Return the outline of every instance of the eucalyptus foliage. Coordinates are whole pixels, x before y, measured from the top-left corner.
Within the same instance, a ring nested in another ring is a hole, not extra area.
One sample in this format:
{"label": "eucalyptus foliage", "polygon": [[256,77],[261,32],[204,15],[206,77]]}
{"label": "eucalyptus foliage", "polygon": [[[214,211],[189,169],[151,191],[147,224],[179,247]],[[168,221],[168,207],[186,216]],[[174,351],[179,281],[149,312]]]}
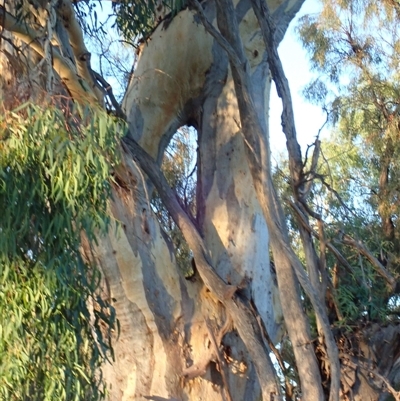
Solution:
{"label": "eucalyptus foliage", "polygon": [[[100,274],[96,266],[83,259],[80,252],[82,235],[95,242],[97,235],[107,232],[109,221],[107,203],[111,193],[110,170],[118,158],[116,133],[120,131],[118,124],[100,111],[77,109],[70,113],[54,107],[43,108],[27,104],[12,112],[7,112],[0,117],[0,203],[2,209],[0,219],[0,400],[98,400],[104,396],[99,367],[101,362],[110,351],[109,334],[115,322],[115,316],[112,308],[95,295],[99,286]],[[99,326],[103,320],[109,329],[105,331]]]}
{"label": "eucalyptus foliage", "polygon": [[397,224],[399,211],[398,204],[399,194],[398,185],[400,170],[398,162],[400,156],[399,135],[400,120],[399,107],[400,87],[398,83],[400,74],[400,5],[395,1],[353,0],[351,1],[323,1],[323,11],[318,15],[306,16],[301,22],[299,32],[305,46],[309,51],[315,68],[321,72],[321,77],[309,86],[306,92],[308,98],[322,105],[330,114],[330,120],[335,130],[335,141],[330,141],[330,149],[346,148],[346,157],[342,159],[336,151],[334,158],[338,162],[334,167],[342,178],[342,183],[346,176],[348,181],[345,197],[349,197],[349,189],[353,194],[354,206],[362,213],[367,212],[369,219],[381,220],[383,239],[393,241],[393,246],[399,250],[400,239],[393,229]]}
{"label": "eucalyptus foliage", "polygon": [[113,4],[116,14],[116,24],[127,40],[135,42],[139,39],[146,39],[154,29],[158,23],[167,17],[172,17],[187,5],[187,0],[122,0]]}

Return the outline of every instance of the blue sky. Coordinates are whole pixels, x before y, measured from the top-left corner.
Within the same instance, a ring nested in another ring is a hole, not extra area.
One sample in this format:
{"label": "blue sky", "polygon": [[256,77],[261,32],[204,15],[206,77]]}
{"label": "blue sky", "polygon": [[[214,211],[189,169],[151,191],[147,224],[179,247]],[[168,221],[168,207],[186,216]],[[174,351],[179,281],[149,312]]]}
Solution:
{"label": "blue sky", "polygon": [[[302,89],[309,83],[313,75],[310,70],[310,66],[307,55],[296,35],[295,30],[299,18],[305,14],[314,13],[319,11],[321,7],[319,0],[307,0],[302,8],[290,25],[287,33],[278,50],[283,64],[284,69],[290,85],[294,110],[297,133],[299,142],[304,153],[308,144],[313,143],[316,135],[325,121],[325,116],[322,112],[320,107],[314,106],[308,103],[301,94]],[[276,93],[274,88],[271,94],[270,121],[270,137],[272,156],[278,158],[280,153],[284,152],[286,147],[286,143],[284,135],[281,128],[281,102]]]}

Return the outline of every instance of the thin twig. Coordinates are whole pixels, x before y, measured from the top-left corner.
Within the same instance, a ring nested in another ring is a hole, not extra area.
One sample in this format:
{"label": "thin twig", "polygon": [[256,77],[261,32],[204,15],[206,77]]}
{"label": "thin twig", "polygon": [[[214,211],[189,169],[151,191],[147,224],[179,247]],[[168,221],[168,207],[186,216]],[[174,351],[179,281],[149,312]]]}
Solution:
{"label": "thin twig", "polygon": [[341,242],[346,245],[351,246],[356,249],[369,260],[369,261],[381,277],[383,277],[389,285],[394,292],[396,287],[397,281],[375,256],[374,256],[360,240],[356,240],[351,237],[347,234],[341,233]]}
{"label": "thin twig", "polygon": [[[328,241],[324,241],[326,246],[333,254],[341,265],[346,268],[346,269],[351,275],[356,276],[354,270],[350,264],[348,263],[346,259],[332,243]],[[295,203],[291,200],[287,198],[287,202],[292,208],[297,215],[299,219],[298,221],[303,225],[306,230],[312,234],[315,238],[319,239],[319,234],[315,230],[311,228],[307,221],[304,219],[304,215]],[[358,283],[361,284],[361,282]]]}

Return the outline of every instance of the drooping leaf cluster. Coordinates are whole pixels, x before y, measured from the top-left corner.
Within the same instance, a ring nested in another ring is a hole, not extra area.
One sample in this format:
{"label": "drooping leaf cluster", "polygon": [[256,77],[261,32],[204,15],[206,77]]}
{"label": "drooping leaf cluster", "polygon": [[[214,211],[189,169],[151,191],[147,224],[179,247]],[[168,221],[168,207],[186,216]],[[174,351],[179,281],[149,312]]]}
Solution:
{"label": "drooping leaf cluster", "polygon": [[[115,324],[114,310],[95,294],[99,287],[100,274],[96,266],[82,258],[80,250],[83,235],[91,242],[107,231],[109,223],[107,204],[110,194],[110,170],[118,158],[117,143],[118,124],[100,111],[78,109],[70,113],[51,106],[45,108],[27,104],[16,111],[4,113],[0,118],[0,233],[0,399],[13,401],[22,400],[97,400],[105,397],[99,367],[105,356],[110,354],[109,332]],[[109,331],[101,328],[103,323]]]}

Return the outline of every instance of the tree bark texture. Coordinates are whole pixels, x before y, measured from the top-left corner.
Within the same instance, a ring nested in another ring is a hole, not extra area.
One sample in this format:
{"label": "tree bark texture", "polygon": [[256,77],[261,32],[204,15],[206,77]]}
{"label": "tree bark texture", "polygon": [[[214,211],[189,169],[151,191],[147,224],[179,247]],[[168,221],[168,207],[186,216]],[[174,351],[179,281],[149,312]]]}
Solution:
{"label": "tree bark texture", "polygon": [[[129,121],[132,137],[160,164],[165,147],[178,127],[188,123],[194,125],[198,132],[198,208],[197,223],[217,273],[228,284],[244,287],[241,291],[253,301],[273,341],[279,341],[282,328],[282,315],[278,291],[270,269],[267,225],[256,196],[246,157],[240,126],[240,118],[232,76],[226,54],[207,32],[193,11],[185,10],[177,15],[167,26],[160,25],[148,42],[142,46],[138,64],[125,96],[123,107]],[[236,12],[247,57],[250,61],[252,81],[255,89],[258,117],[267,132],[267,113],[269,101],[270,79],[264,42],[249,2],[236,3]],[[232,354],[227,358],[240,359],[243,346],[236,333],[232,332],[223,337],[223,346]],[[271,4],[284,29],[290,20],[287,15],[294,15],[293,5]],[[210,22],[215,20],[216,14],[215,3],[206,1],[201,4]],[[179,37],[185,37],[189,46],[171,46]],[[243,399],[235,384],[231,389],[234,399]],[[254,391],[247,391],[246,399],[256,399],[259,395]],[[222,321],[221,312],[215,310],[212,314]],[[233,374],[229,365],[229,378]],[[238,382],[233,378],[232,383]]]}
{"label": "tree bark texture", "polygon": [[[142,175],[133,162],[127,158],[123,167],[118,172],[119,186],[115,188],[115,197],[111,207],[113,215],[119,222],[119,228],[101,241],[94,251],[86,250],[89,255],[93,254],[104,274],[106,290],[117,312],[120,326],[120,331],[114,345],[115,362],[104,367],[104,375],[110,386],[110,400],[139,400],[228,399],[228,387],[233,400],[259,399],[260,389],[255,370],[245,348],[236,333],[232,333],[234,348],[225,347],[222,351],[219,346],[224,334],[232,331],[231,320],[218,300],[197,278],[187,281],[180,275],[176,267],[172,244],[161,230],[151,211]],[[218,350],[213,346],[213,342],[218,343]],[[227,361],[227,368],[222,362],[222,358]]]}

